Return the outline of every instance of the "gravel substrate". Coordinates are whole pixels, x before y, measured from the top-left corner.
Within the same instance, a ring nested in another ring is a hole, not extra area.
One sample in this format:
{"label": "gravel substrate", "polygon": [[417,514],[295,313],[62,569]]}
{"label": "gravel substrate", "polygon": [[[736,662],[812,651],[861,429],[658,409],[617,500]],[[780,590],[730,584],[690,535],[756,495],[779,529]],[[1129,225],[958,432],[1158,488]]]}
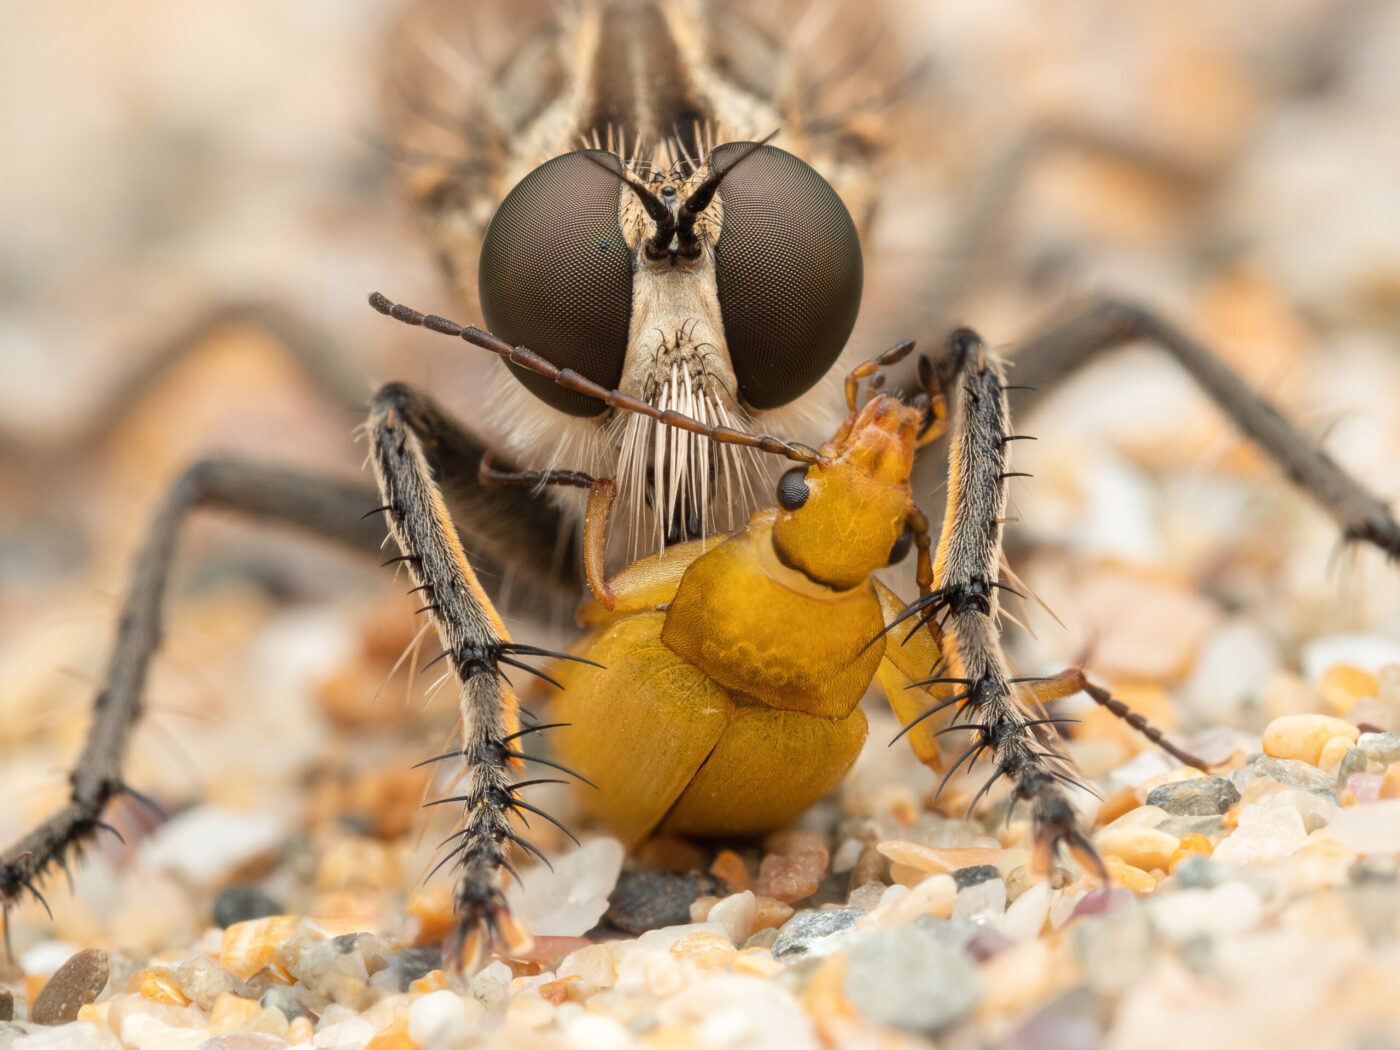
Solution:
{"label": "gravel substrate", "polygon": [[[1096,791],[1075,798],[1109,869],[1107,886],[1074,865],[1033,873],[1027,821],[996,792],[963,818],[987,771],[954,778],[935,802],[936,775],[891,741],[899,727],[878,695],[867,698],[870,740],[839,793],[764,841],[622,845],[576,817],[567,795],[538,800],[581,834],[578,848],[547,825],[530,829],[555,868],[526,867],[510,901],[537,939],[529,956],[458,976],[441,970],[439,946],[452,921],[448,876],[423,880],[452,815],[432,825],[420,802],[448,787],[412,765],[439,751],[453,712],[401,658],[418,630],[402,579],[332,554],[201,521],[189,530],[127,777],[165,812],[120,799],[82,858],[8,915],[13,956],[0,956],[0,1050],[361,1050],[474,1047],[679,1050],[1009,1047],[1015,1050],[1400,1050],[1400,568],[1365,547],[1339,547],[1336,526],[1230,427],[1171,363],[1137,348],[1103,361],[1017,415],[1016,460],[1007,556],[1062,624],[1028,601],[1033,637],[1006,625],[1019,673],[1051,673],[1076,663],[1210,766],[1181,768],[1103,710],[1075,701],[1067,749]],[[184,465],[210,446],[353,474],[364,452],[271,330],[222,328],[88,437],[92,409],[208,300],[286,296],[323,314],[351,372],[417,380],[473,419],[482,415],[464,348],[371,328],[363,294],[374,285],[436,310],[445,300],[419,245],[384,204],[392,192],[349,130],[373,125],[372,63],[387,34],[368,17],[270,2],[206,24],[195,6],[133,0],[124,18],[149,29],[129,51],[103,21],[34,15],[0,66],[27,126],[57,137],[26,146],[45,178],[0,170],[0,271],[24,275],[0,324],[10,379],[0,387],[0,846],[61,805],[113,629],[114,598],[149,512]],[[1400,493],[1400,81],[1400,7],[1319,0],[1053,5],[953,1],[901,8],[912,52],[933,55],[915,122],[902,128],[870,246],[858,354],[965,320],[1010,351],[1050,313],[1102,287],[1155,304],[1207,342],[1385,499]],[[1067,124],[1118,137],[1173,164],[1155,173],[1070,152],[1049,158],[1005,208],[984,266],[949,316],[925,317],[970,192],[1028,127]],[[544,645],[567,641],[571,609],[511,629]],[[943,485],[932,456],[916,495],[935,519]]]}

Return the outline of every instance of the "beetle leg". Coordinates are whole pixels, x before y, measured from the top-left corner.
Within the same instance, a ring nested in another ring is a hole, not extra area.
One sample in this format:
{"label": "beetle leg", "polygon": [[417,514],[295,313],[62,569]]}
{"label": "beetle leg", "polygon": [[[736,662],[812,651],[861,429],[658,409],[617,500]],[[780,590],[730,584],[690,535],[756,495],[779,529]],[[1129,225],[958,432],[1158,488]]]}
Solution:
{"label": "beetle leg", "polygon": [[1025,342],[1016,356],[1017,378],[1038,390],[1046,390],[1097,353],[1143,339],[1169,352],[1242,432],[1262,448],[1275,461],[1291,481],[1315,498],[1340,526],[1344,541],[1369,541],[1393,558],[1400,557],[1400,528],[1386,504],[1364,488],[1211,351],[1182,330],[1139,304],[1105,297],[1091,303]]}
{"label": "beetle leg", "polygon": [[189,512],[197,507],[230,509],[270,521],[288,524],[368,552],[378,551],[383,526],[363,513],[377,502],[372,491],[362,485],[261,464],[223,458],[202,460],[187,470],[173,485],[151,523],[135,559],[110,662],[94,704],[94,714],[82,753],[70,777],[71,790],[68,804],[0,855],[0,908],[7,910],[26,890],[37,895],[36,885],[53,866],[65,866],[67,857],[100,829],[112,829],[101,820],[109,800],[122,793],[145,799],[125,784],[123,769],[127,740],[142,711],[144,686],[150,661],[162,638],[162,604],[179,532]]}

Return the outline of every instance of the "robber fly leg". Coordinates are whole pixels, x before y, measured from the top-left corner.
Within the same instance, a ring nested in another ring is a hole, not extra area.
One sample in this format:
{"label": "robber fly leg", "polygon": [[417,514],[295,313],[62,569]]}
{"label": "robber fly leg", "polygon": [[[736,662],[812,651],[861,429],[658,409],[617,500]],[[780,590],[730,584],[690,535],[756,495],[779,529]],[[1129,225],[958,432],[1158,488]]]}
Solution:
{"label": "robber fly leg", "polygon": [[66,865],[69,855],[103,827],[103,813],[110,799],[125,792],[135,795],[124,783],[123,762],[129,736],[141,713],[144,685],[151,658],[161,641],[163,598],[179,532],[189,512],[199,506],[234,510],[255,518],[289,525],[370,552],[376,551],[382,539],[382,526],[375,520],[363,520],[364,511],[375,504],[373,491],[362,485],[234,459],[206,459],[194,465],[174,484],[152,521],[135,561],[122,609],[117,636],[103,684],[94,701],[94,715],[80,759],[72,772],[69,804],[0,855],[0,908],[8,909],[25,891],[38,895],[37,885],[52,867]]}
{"label": "robber fly leg", "polygon": [[446,964],[470,971],[496,943],[509,953],[529,947],[529,937],[512,919],[503,890],[503,872],[513,872],[510,856],[512,844],[537,855],[539,851],[513,829],[511,814],[526,807],[517,796],[516,775],[528,757],[513,744],[521,734],[517,700],[502,671],[503,664],[529,671],[520,657],[561,655],[514,644],[469,561],[432,471],[427,449],[450,445],[458,428],[409,387],[395,383],[381,388],[373,399],[368,427],[372,462],[390,532],[401,553],[400,557],[425,601],[422,611],[430,616],[459,685],[462,731],[462,750],[446,757],[459,757],[465,765],[462,828],[447,841],[452,845],[442,863],[456,860],[457,882],[454,902],[459,924],[444,946]]}
{"label": "robber fly leg", "polygon": [[1385,503],[1368,491],[1204,345],[1154,313],[1135,303],[1106,298],[1091,303],[1025,342],[1016,356],[1016,379],[1043,392],[1096,353],[1137,341],[1147,341],[1167,351],[1196,381],[1245,435],[1258,444],[1296,485],[1314,497],[1341,527],[1343,539],[1369,541],[1393,558],[1400,557],[1400,526]]}

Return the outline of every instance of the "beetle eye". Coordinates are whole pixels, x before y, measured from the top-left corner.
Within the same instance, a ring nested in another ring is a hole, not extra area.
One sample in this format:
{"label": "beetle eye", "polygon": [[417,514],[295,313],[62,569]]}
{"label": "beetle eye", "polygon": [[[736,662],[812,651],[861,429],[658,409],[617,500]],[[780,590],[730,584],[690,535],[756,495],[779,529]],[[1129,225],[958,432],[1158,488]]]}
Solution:
{"label": "beetle eye", "polygon": [[788,470],[779,478],[776,493],[776,501],[783,510],[791,512],[801,508],[806,502],[810,494],[806,480],[807,466],[798,466]]}
{"label": "beetle eye", "polygon": [[[734,165],[717,190],[723,205],[722,229],[715,248],[717,288],[725,334],[742,398],[751,406],[763,410],[787,404],[813,386],[829,370],[844,346],[858,314],[863,280],[863,264],[858,236],[849,212],[827,181],[806,163],[779,148],[764,145]],[[727,143],[713,150],[710,165],[721,168],[752,146],[748,143]]]}
{"label": "beetle eye", "polygon": [[914,535],[912,530],[906,526],[905,530],[901,533],[892,546],[887,564],[892,566],[901,562],[907,557],[913,545]]}
{"label": "beetle eye", "polygon": [[[483,241],[479,270],[479,297],[487,329],[509,343],[532,350],[560,368],[568,368],[611,390],[620,382],[628,341],[632,292],[631,256],[620,229],[618,211],[623,182],[599,163],[621,174],[622,162],[613,154],[600,151],[579,151],[556,157],[533,170],[513,188],[494,215]],[[578,416],[595,416],[606,410],[604,403],[558,386],[549,379],[508,362],[510,368],[532,393],[559,410]]]}

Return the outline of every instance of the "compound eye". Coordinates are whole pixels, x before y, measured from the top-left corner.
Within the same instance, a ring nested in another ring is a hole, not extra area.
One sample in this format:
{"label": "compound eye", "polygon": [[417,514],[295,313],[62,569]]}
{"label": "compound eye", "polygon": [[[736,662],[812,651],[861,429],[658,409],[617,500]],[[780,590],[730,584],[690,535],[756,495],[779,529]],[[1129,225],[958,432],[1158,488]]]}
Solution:
{"label": "compound eye", "polygon": [[892,546],[887,564],[892,566],[901,562],[907,557],[913,545],[914,537],[913,531],[906,526],[905,530],[901,533]]}
{"label": "compound eye", "polygon": [[[568,368],[611,390],[620,382],[627,346],[632,304],[631,254],[622,237],[618,211],[623,182],[609,171],[622,173],[622,162],[613,154],[599,151],[578,151],[554,158],[533,170],[514,187],[499,207],[483,239],[479,270],[479,295],[486,327],[511,344],[528,348],[559,367]],[[596,416],[607,410],[604,403],[559,386],[547,378],[508,362],[509,367],[530,391],[551,406],[575,416]]]}
{"label": "compound eye", "polygon": [[[846,207],[826,180],[802,160],[774,146],[762,146],[735,164],[717,190],[723,206],[721,233],[715,247],[717,288],[726,339],[743,401],[757,409],[770,409],[789,403],[813,386],[830,368],[846,343],[859,309],[863,280],[863,261],[856,228]],[[713,168],[732,163],[752,144],[730,143],[716,147],[709,159]]]}
{"label": "compound eye", "polygon": [[798,466],[788,470],[780,477],[777,485],[776,498],[778,505],[784,510],[790,512],[800,509],[806,502],[810,494],[806,480],[807,466]]}

